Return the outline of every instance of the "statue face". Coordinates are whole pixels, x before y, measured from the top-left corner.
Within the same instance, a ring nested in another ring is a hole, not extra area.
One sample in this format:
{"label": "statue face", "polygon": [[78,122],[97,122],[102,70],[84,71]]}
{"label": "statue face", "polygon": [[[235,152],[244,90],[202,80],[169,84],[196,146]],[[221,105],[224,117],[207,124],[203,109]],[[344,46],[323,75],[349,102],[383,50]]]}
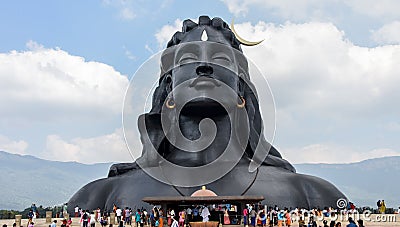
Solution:
{"label": "statue face", "polygon": [[[171,72],[171,85],[173,97],[187,96],[187,94],[195,92],[198,98],[191,100],[188,104],[189,107],[214,108],[221,102],[225,105],[232,106],[237,104],[238,97],[232,97],[232,92],[226,92],[226,86],[220,86],[224,84],[238,94],[238,68],[235,57],[235,50],[229,46],[217,43],[201,41],[197,42],[184,43],[178,46],[175,52],[174,61],[174,67]],[[214,92],[217,88],[220,96],[218,101],[206,97],[209,92]]]}

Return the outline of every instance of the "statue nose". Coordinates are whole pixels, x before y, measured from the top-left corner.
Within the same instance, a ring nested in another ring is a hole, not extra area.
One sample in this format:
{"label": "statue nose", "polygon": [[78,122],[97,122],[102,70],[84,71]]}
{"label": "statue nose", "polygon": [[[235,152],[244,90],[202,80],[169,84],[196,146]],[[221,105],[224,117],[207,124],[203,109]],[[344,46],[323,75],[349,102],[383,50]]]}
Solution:
{"label": "statue nose", "polygon": [[213,74],[213,68],[211,66],[205,65],[201,65],[197,67],[196,72],[198,76],[211,76],[209,75]]}

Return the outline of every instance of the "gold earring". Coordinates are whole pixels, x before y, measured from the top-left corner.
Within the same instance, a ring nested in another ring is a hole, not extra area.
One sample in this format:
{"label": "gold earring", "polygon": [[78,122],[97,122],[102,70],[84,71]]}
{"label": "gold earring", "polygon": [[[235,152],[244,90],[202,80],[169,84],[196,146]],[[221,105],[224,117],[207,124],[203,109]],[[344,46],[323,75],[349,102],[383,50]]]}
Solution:
{"label": "gold earring", "polygon": [[166,102],[166,106],[168,109],[172,109],[175,108],[176,105],[172,98],[168,98],[168,100]]}
{"label": "gold earring", "polygon": [[244,108],[246,103],[246,102],[243,96],[240,96],[241,101],[240,105],[238,102],[237,107],[240,108]]}

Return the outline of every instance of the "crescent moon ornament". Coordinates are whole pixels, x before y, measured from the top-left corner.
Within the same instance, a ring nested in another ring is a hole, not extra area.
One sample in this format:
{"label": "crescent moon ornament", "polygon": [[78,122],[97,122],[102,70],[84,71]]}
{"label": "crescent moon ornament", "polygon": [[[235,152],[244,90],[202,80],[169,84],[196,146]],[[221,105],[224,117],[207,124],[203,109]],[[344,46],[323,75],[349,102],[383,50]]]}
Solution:
{"label": "crescent moon ornament", "polygon": [[232,19],[231,25],[231,29],[234,34],[241,44],[245,45],[246,46],[254,46],[259,44],[264,41],[264,39],[260,41],[254,41],[256,42],[250,41],[248,41],[240,37],[237,33],[234,28],[234,19]]}

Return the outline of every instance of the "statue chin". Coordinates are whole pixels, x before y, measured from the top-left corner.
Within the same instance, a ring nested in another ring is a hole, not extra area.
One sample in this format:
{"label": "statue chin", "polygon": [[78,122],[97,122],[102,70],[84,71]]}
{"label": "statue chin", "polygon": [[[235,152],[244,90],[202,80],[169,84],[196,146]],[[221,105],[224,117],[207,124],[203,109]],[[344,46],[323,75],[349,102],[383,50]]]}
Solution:
{"label": "statue chin", "polygon": [[[181,114],[189,116],[202,116],[207,117],[218,116],[227,115],[227,111],[228,110],[223,107],[229,105],[224,103],[222,105],[219,103],[213,100],[208,98],[201,97],[193,100],[187,103],[186,104],[182,109],[182,110]],[[230,106],[234,107],[234,105],[230,104]]]}

